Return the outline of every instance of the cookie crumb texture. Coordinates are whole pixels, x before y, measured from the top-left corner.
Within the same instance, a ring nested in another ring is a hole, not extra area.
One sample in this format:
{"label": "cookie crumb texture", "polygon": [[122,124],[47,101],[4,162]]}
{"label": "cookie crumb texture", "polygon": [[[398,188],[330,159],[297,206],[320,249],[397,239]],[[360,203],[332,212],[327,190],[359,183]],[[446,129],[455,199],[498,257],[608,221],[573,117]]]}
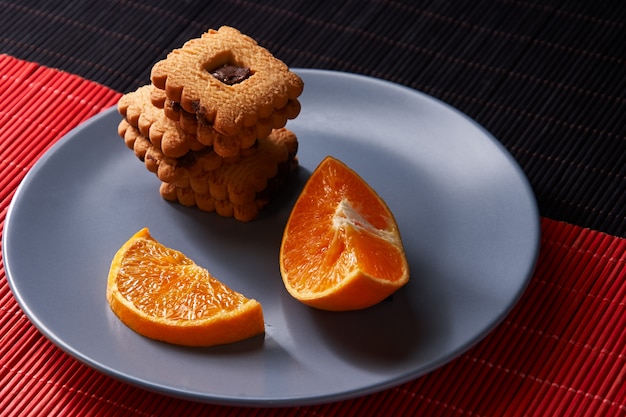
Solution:
{"label": "cookie crumb texture", "polygon": [[303,89],[303,81],[283,63],[249,37],[230,27],[223,27],[218,30],[210,30],[200,37],[189,41],[169,54],[166,59],[155,64],[152,70],[152,82],[122,96],[118,103],[118,111],[123,117],[118,126],[118,133],[140,161],[160,180],[159,192],[164,199],[242,221],[252,221],[275,194],[279,193],[298,166],[297,154],[298,144],[296,135],[285,128],[287,121],[298,116],[300,109],[298,98]]}
{"label": "cookie crumb texture", "polygon": [[[272,128],[282,128],[286,122],[282,117],[272,117],[275,112],[289,108],[300,108],[295,103],[303,90],[303,81],[283,63],[255,41],[234,28],[224,26],[217,30],[210,30],[198,38],[190,40],[184,44],[182,48],[174,50],[163,60],[156,63],[151,72],[152,83],[158,88],[164,90],[168,100],[179,103],[184,111],[196,114],[198,119],[212,126],[221,134],[231,136],[236,135],[244,129],[252,127],[261,121],[277,119]],[[248,69],[249,76],[231,85],[220,80],[211,74],[226,66]],[[293,111],[289,111],[288,118],[295,118]]]}

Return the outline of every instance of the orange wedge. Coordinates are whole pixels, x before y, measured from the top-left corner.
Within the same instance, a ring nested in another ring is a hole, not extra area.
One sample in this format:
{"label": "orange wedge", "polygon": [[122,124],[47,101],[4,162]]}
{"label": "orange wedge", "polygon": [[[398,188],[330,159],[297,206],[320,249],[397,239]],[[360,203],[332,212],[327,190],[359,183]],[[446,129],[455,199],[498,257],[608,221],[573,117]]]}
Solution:
{"label": "orange wedge", "polygon": [[280,269],[284,285],[292,296],[303,303],[322,310],[341,311],[362,309],[373,305],[383,300],[407,283],[409,279],[409,268],[398,227],[390,209],[375,191],[356,173],[340,161],[330,156],[325,158],[310,176],[295,204],[285,227],[280,250]]}
{"label": "orange wedge", "polygon": [[112,310],[123,323],[138,333],[149,338],[180,345],[195,346],[211,346],[239,341],[264,332],[264,320],[261,304],[232,290],[220,282],[204,269],[180,252],[162,245],[151,236],[148,229],[144,228],[131,237],[115,254],[109,273],[106,296]]}

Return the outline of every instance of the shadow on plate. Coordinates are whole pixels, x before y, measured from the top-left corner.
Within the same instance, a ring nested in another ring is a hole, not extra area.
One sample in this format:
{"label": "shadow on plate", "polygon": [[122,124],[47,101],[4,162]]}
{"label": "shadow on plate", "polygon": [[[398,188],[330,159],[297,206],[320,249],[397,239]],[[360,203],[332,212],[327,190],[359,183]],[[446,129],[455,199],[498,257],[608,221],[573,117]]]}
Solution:
{"label": "shadow on plate", "polygon": [[411,307],[410,300],[402,289],[376,305],[363,310],[344,312],[327,312],[303,306],[304,311],[303,315],[317,332],[317,336],[323,338],[323,343],[331,350],[344,359],[366,368],[375,367],[384,367],[404,361],[415,352],[423,334],[421,321]]}

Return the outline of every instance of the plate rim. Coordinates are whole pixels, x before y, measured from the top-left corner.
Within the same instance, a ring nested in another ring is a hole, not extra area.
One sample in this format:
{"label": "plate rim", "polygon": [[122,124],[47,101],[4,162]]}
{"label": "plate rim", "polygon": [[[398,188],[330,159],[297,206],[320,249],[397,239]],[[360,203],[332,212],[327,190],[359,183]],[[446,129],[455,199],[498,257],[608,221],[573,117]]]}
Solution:
{"label": "plate rim", "polygon": [[539,255],[541,235],[541,226],[539,208],[531,185],[526,175],[517,161],[500,141],[476,121],[458,109],[443,101],[426,93],[398,83],[366,75],[335,70],[293,67],[292,70],[300,75],[319,75],[331,77],[343,77],[381,85],[386,88],[393,88],[424,97],[463,118],[481,131],[484,137],[492,142],[506,159],[521,181],[532,212],[528,214],[534,222],[532,257],[520,289],[508,305],[482,332],[450,353],[419,372],[406,372],[402,375],[377,384],[326,395],[272,398],[250,396],[243,398],[218,394],[192,392],[176,387],[167,386],[130,375],[125,372],[107,366],[76,349],[55,335],[30,308],[22,293],[16,287],[16,279],[12,270],[10,245],[6,245],[7,238],[12,232],[14,207],[27,189],[30,182],[51,157],[82,132],[91,128],[95,124],[117,112],[116,104],[105,109],[76,126],[60,138],[42,155],[36,160],[17,186],[7,209],[2,232],[2,260],[8,285],[19,306],[32,324],[51,342],[60,349],[87,366],[111,377],[137,387],[172,397],[214,404],[237,406],[296,406],[320,404],[359,397],[394,387],[427,374],[454,360],[481,341],[502,322],[519,301],[526,289],[533,275]]}

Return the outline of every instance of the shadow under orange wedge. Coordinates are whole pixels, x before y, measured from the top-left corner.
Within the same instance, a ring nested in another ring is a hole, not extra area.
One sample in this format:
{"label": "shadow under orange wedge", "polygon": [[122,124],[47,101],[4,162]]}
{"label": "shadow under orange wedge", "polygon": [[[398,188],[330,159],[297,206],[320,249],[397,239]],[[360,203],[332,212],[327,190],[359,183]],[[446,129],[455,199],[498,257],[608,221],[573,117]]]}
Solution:
{"label": "shadow under orange wedge", "polygon": [[113,311],[124,324],[143,336],[174,344],[192,346],[209,346],[229,343],[242,340],[264,332],[264,320],[261,306],[258,302],[232,290],[217,280],[205,269],[199,266],[182,253],[161,244],[150,235],[148,229],[144,228],[131,237],[118,251],[114,257],[109,274],[106,297]]}
{"label": "shadow under orange wedge", "polygon": [[293,208],[284,231],[280,251],[280,268],[285,287],[292,296],[303,303],[324,310],[339,311],[363,309],[383,300],[409,281],[409,268],[397,224],[389,208],[374,190],[356,173],[341,161],[328,155],[317,167],[305,185]]}

